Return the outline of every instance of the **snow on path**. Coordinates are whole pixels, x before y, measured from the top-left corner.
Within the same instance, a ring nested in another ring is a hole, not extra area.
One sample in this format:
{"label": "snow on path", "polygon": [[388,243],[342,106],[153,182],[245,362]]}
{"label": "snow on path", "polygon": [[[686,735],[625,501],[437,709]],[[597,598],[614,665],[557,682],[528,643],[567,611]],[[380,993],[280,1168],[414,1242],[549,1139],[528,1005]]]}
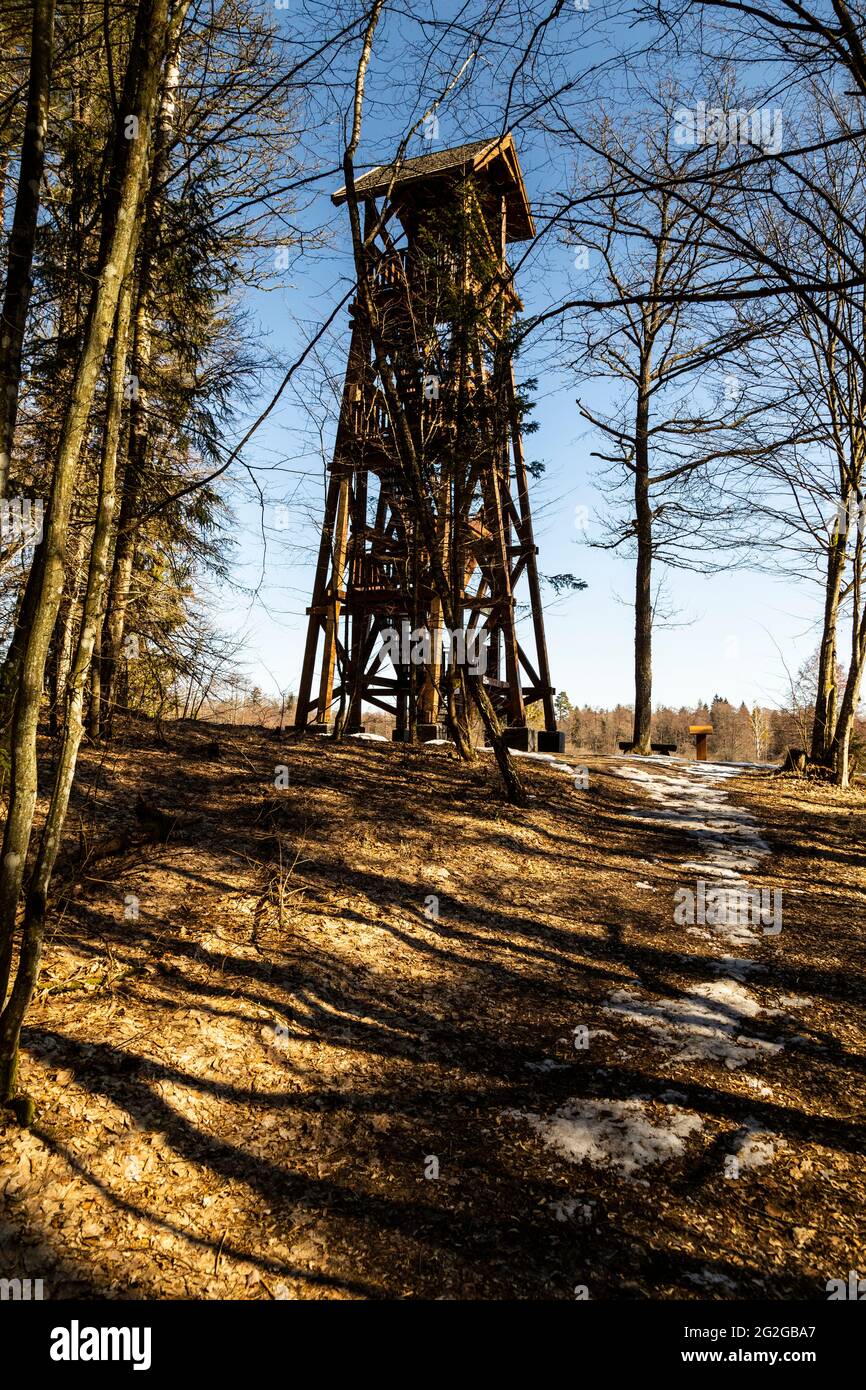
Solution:
{"label": "snow on path", "polygon": [[[682,874],[704,880],[707,888],[738,894],[748,889],[746,875],[755,872],[770,851],[754,815],[730,802],[724,782],[754,770],[752,766],[690,762],[669,758],[621,759],[612,771],[641,788],[651,803],[629,808],[630,818],[679,830],[694,847],[693,856],[677,867]],[[744,981],[766,969],[753,959],[721,953],[705,962],[712,978],[680,994],[654,997],[648,989],[619,989],[609,996],[604,1007],[613,1020],[618,1017],[644,1028],[652,1043],[666,1050],[676,1065],[702,1063],[738,1070],[781,1051],[783,1044],[752,1035],[764,1010]],[[548,1117],[530,1113],[522,1115],[554,1150],[574,1161],[584,1160],[633,1178],[638,1169],[682,1154],[687,1139],[703,1130],[704,1119],[674,1101],[687,1101],[682,1092],[668,1092],[658,1102],[641,1095],[623,1101],[573,1100]],[[780,1141],[751,1120],[730,1139],[731,1154],[746,1169],[770,1161]],[[683,930],[728,946],[762,941],[762,924],[744,924],[738,912],[733,923],[723,917],[709,931],[693,925]],[[773,1093],[763,1082],[741,1071],[743,1079],[759,1096]]]}
{"label": "snow on path", "polygon": [[742,882],[744,874],[755,870],[770,848],[760,835],[756,818],[747,810],[730,804],[726,788],[717,784],[744,774],[743,766],[677,761],[675,774],[645,765],[661,763],[667,768],[673,759],[642,759],[639,767],[629,760],[613,769],[617,774],[642,787],[652,803],[649,807],[633,807],[630,812],[633,818],[653,821],[684,832],[695,842],[700,855],[681,866],[715,881]]}

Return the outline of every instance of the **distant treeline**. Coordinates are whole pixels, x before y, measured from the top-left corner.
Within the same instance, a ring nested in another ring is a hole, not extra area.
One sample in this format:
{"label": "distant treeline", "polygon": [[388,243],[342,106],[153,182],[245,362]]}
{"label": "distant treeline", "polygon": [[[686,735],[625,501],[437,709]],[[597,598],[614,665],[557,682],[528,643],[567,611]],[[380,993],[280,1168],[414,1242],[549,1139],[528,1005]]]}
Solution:
{"label": "distant treeline", "polygon": [[[750,762],[779,762],[789,748],[808,749],[814,718],[814,705],[792,701],[792,708],[784,709],[741,703],[738,707],[718,695],[710,702],[677,709],[659,705],[653,713],[653,741],[677,745],[680,755],[693,755],[695,739],[688,731],[691,724],[709,723],[714,731],[709,741],[710,756],[721,761]],[[235,725],[252,725],[276,728],[292,725],[295,699],[291,692],[276,700],[236,679],[193,711],[165,710],[163,717],[195,717]],[[622,703],[611,709],[573,706],[567,694],[561,691],[556,700],[559,729],[565,733],[569,751],[605,755],[617,753],[619,742],[632,739],[633,707]],[[384,713],[364,710],[364,730],[389,737],[395,721]],[[852,750],[861,768],[866,760],[866,720],[857,718]],[[480,723],[471,730],[476,744],[484,741]]]}
{"label": "distant treeline", "polygon": [[[709,741],[710,756],[723,761],[780,761],[788,748],[808,748],[814,716],[813,706],[788,710],[755,705],[750,709],[744,702],[737,706],[717,695],[710,704],[702,703],[693,708],[656,707],[653,717],[653,738],[655,742],[677,744],[678,752],[687,756],[694,751],[694,737],[688,733],[689,724],[710,723],[714,731]],[[632,738],[633,708],[629,705],[619,705],[612,709],[565,706],[568,696],[558,698],[559,726],[566,734],[572,750],[608,755],[617,751],[619,742]],[[866,720],[857,719],[854,752],[866,742]]]}

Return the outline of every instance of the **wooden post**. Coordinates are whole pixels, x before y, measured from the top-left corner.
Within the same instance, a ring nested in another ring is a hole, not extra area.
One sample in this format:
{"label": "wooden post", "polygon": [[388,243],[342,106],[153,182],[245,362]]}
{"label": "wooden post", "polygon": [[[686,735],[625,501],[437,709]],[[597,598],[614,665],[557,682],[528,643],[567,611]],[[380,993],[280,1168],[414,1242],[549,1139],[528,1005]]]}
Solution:
{"label": "wooden post", "polygon": [[[314,671],[320,629],[325,628],[327,650],[328,630],[324,607],[328,594],[340,591],[345,552],[338,572],[335,564],[339,526],[340,508],[345,497],[348,506],[348,495],[344,487],[347,482],[338,465],[346,462],[346,457],[357,437],[359,420],[364,416],[363,385],[369,353],[369,340],[355,319],[353,325],[335,446],[334,462],[330,473],[312,597],[302,670],[295,715],[295,726],[305,727],[309,719]],[[317,707],[317,722],[326,722],[327,710],[323,710],[320,697]],[[333,649],[330,656],[333,675]]]}
{"label": "wooden post", "polygon": [[557,727],[543,618],[543,609],[529,499],[527,472],[517,409],[516,390],[512,365],[509,374],[509,408],[511,427],[511,445],[521,522],[521,538],[526,554],[526,568],[529,584],[533,627],[546,731],[555,732]]}
{"label": "wooden post", "polygon": [[340,478],[332,472],[329,479],[324,517],[311,604],[302,670],[295,715],[295,726],[306,727],[310,711],[313,676],[320,629],[323,625],[323,608],[327,591],[329,563],[340,488]]}
{"label": "wooden post", "polygon": [[342,476],[340,486],[334,535],[331,580],[331,589],[325,621],[325,634],[317,711],[317,722],[326,723],[332,699],[338,625],[340,616],[347,542],[349,499],[349,476]]}
{"label": "wooden post", "polygon": [[707,761],[707,743],[708,735],[713,734],[713,726],[707,724],[703,725],[689,725],[689,733],[695,736],[696,744],[696,759],[700,761]]}

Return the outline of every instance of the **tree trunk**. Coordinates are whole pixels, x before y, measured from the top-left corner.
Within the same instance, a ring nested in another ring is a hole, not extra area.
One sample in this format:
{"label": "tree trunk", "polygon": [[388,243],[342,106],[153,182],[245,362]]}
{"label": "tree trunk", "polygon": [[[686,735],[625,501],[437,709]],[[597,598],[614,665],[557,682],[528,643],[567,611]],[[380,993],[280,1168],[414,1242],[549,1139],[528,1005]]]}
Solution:
{"label": "tree trunk", "polygon": [[101,675],[100,671],[102,636],[104,617],[103,611],[97,619],[94,647],[90,669],[90,685],[87,722],[87,731],[89,740],[94,744],[98,744],[100,739]]}
{"label": "tree trunk", "polygon": [[[61,173],[61,181],[68,180],[70,191],[68,217],[73,233],[64,249],[64,262],[59,276],[61,288],[58,310],[57,338],[52,369],[59,402],[67,399],[74,377],[76,362],[81,352],[86,315],[81,296],[80,281],[81,266],[99,257],[99,229],[91,226],[79,153],[73,149]],[[39,579],[38,571],[32,565],[28,572],[10,643],[0,669],[0,728],[5,736],[11,724],[15,699],[21,682],[21,666],[28,633],[32,624]],[[83,80],[76,60],[71,95],[73,120],[84,122]],[[83,42],[81,6],[79,2],[76,20],[79,26],[78,47]]]}
{"label": "tree trunk", "polygon": [[[831,766],[836,717],[837,689],[836,673],[837,655],[837,633],[841,586],[846,560],[847,527],[840,524],[828,552],[823,626],[819,657],[817,688],[810,754],[810,762],[820,766]],[[848,507],[846,499],[845,512],[847,517]]]}
{"label": "tree trunk", "polygon": [[162,183],[170,150],[171,126],[179,78],[176,48],[167,63],[160,93],[160,116],[156,134],[152,173],[141,241],[140,269],[131,361],[133,389],[130,404],[129,444],[107,608],[100,645],[100,703],[97,716],[100,734],[110,734],[113,712],[119,698],[119,683],[122,671],[121,656],[139,536],[140,504],[149,446],[148,385],[152,355],[152,300],[157,238],[163,203]]}
{"label": "tree trunk", "polygon": [[55,0],[34,0],[29,82],[16,202],[9,242],[5,296],[0,319],[0,499],[6,495],[19,398],[22,348],[32,286],[31,273],[39,207],[49,109],[53,47]]}
{"label": "tree trunk", "polygon": [[63,830],[83,731],[84,692],[98,628],[106,581],[116,486],[116,468],[129,328],[131,296],[128,281],[118,301],[115,338],[107,400],[107,413],[96,516],[78,639],[69,674],[63,731],[54,785],[27,896],[22,933],[21,960],[9,1001],[0,1018],[0,1097],[7,1100],[17,1089],[17,1052],[21,1025],[37,980],[44,933],[48,890]]}
{"label": "tree trunk", "polygon": [[866,662],[866,606],[863,602],[862,586],[866,545],[862,529],[858,531],[854,562],[854,582],[852,602],[852,631],[851,658],[845,688],[839,710],[834,737],[829,752],[828,762],[833,769],[835,783],[844,790],[849,786],[849,764],[850,746]]}
{"label": "tree trunk", "polygon": [[634,667],[635,677],[635,697],[633,735],[633,751],[647,756],[651,751],[652,685],[652,574],[653,542],[649,476],[648,432],[648,398],[642,389],[638,401],[636,421],[634,495],[637,550],[635,585]]}
{"label": "tree trunk", "polygon": [[121,650],[124,636],[127,610],[131,595],[131,587],[138,537],[136,521],[140,491],[140,475],[130,453],[125,474],[115,549],[102,634],[99,685],[100,697],[97,718],[99,737],[110,736],[113,710],[118,700],[118,688],[121,669]]}
{"label": "tree trunk", "polygon": [[[0,229],[4,227],[5,213],[5,186],[9,160],[9,154],[7,148],[0,148]],[[5,146],[7,128],[5,124],[0,130],[0,146]]]}
{"label": "tree trunk", "polygon": [[79,531],[75,554],[70,567],[72,571],[64,583],[58,622],[55,628],[51,658],[50,695],[50,732],[53,739],[62,726],[63,709],[74,647],[76,628],[79,621],[80,598],[84,569],[86,564],[88,540],[93,541],[83,525]]}

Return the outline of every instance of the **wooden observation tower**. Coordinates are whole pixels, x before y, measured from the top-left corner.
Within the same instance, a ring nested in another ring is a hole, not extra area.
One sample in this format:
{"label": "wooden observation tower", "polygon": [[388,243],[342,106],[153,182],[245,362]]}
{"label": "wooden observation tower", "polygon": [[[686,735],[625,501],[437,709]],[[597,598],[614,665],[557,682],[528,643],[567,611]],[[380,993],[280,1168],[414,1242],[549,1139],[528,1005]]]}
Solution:
{"label": "wooden observation tower", "polygon": [[[560,751],[549,671],[521,430],[521,402],[515,386],[510,345],[514,312],[521,307],[506,259],[506,243],[530,240],[536,233],[511,135],[377,167],[355,181],[365,244],[364,287],[351,306],[351,341],[315,576],[295,724],[325,733],[338,710],[349,732],[362,729],[362,708],[369,705],[395,715],[397,740],[442,738],[466,690],[453,677],[455,663],[465,662],[482,680],[513,747],[536,747],[536,729],[527,727],[526,707],[540,701],[545,728],[537,733],[539,749]],[[521,627],[532,632],[532,657],[518,633],[516,602],[521,603]],[[332,196],[337,205],[347,200],[343,188]]]}

